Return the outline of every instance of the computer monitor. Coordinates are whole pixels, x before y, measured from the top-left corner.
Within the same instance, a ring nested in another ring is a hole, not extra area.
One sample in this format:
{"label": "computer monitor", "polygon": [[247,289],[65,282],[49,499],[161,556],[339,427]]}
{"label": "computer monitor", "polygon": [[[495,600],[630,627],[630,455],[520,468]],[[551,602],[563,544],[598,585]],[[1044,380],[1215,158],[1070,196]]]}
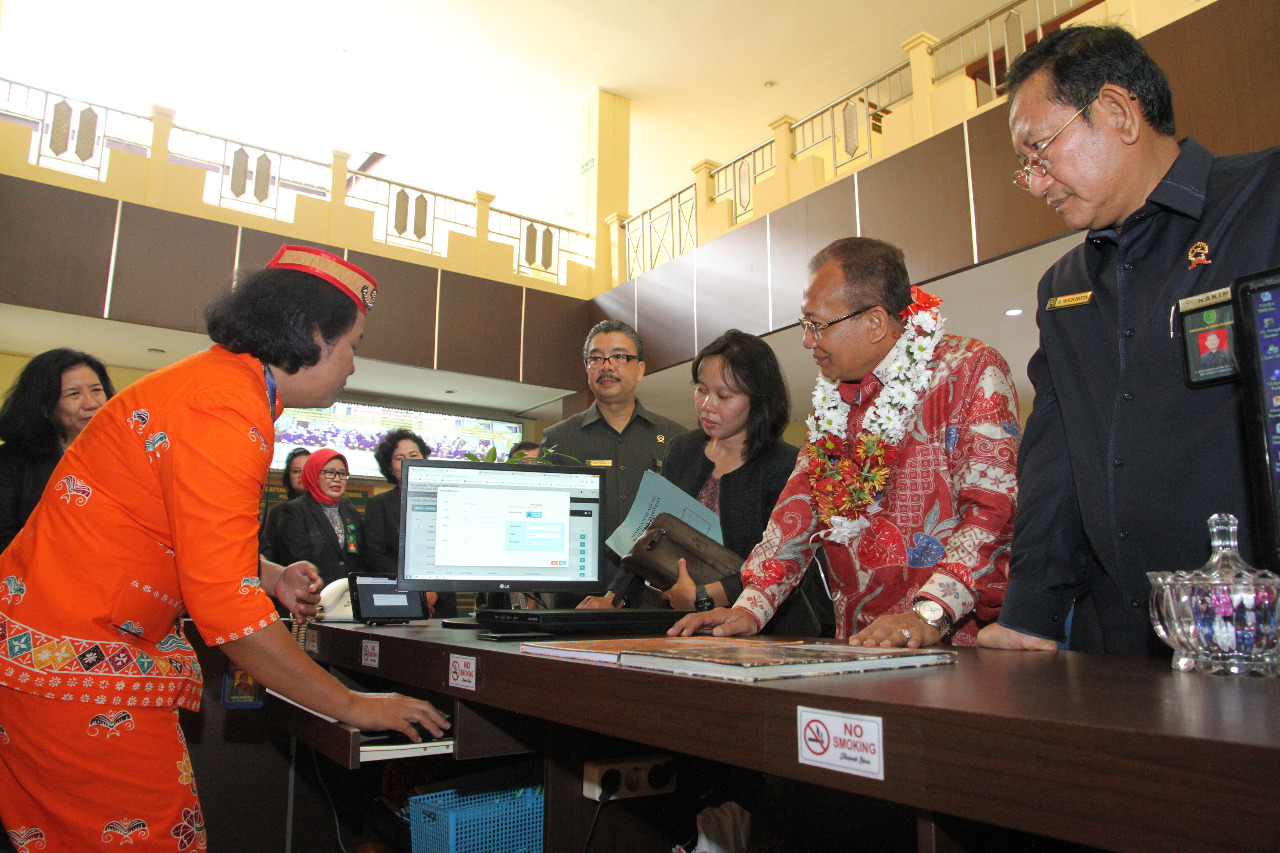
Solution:
{"label": "computer monitor", "polygon": [[1280,571],[1280,268],[1237,279],[1233,289],[1234,313],[1236,320],[1237,361],[1239,365],[1245,420],[1245,447],[1251,496],[1254,504],[1261,548],[1260,562],[1271,571]]}
{"label": "computer monitor", "polygon": [[401,483],[401,525],[397,588],[408,590],[598,594],[604,590],[601,525],[604,469],[571,466],[467,462],[447,459],[403,460]]}

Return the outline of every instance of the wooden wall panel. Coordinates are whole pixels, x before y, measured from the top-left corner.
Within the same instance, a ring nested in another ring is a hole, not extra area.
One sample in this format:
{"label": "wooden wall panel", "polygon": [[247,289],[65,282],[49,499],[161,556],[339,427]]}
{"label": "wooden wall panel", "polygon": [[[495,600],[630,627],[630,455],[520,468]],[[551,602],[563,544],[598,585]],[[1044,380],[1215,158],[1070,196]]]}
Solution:
{"label": "wooden wall panel", "polygon": [[519,379],[522,290],[511,285],[444,270],[441,274],[439,306],[437,369],[514,381]]}
{"label": "wooden wall panel", "polygon": [[359,356],[401,364],[429,368],[434,367],[438,269],[351,251],[346,259],[370,273],[379,285],[377,299],[367,318],[363,339],[359,349]]}
{"label": "wooden wall panel", "polygon": [[973,264],[963,127],[957,126],[858,172],[862,235],[894,243],[904,251],[911,279],[915,284]]}
{"label": "wooden wall panel", "polygon": [[637,278],[637,330],[645,344],[645,358],[647,371],[654,372],[692,358],[696,351],[693,305],[696,255],[703,250],[699,249],[664,264]]}
{"label": "wooden wall panel", "polygon": [[1145,48],[1165,72],[1172,88],[1178,136],[1193,136],[1217,155],[1244,153],[1280,144],[1280,13],[1276,0],[1220,0],[1141,39]]}
{"label": "wooden wall panel", "polygon": [[1009,131],[1007,104],[1002,104],[968,121],[969,143],[979,257],[981,261],[987,261],[1065,234],[1069,230],[1061,218],[1041,199],[1014,185],[1012,176],[1018,166]]}
{"label": "wooden wall panel", "polygon": [[0,174],[0,302],[91,317],[103,316],[118,201],[107,199]]}
{"label": "wooden wall panel", "polygon": [[206,330],[203,312],[208,303],[228,290],[234,278],[236,235],[235,226],[133,204],[124,204],[121,211],[118,245],[109,316],[114,320],[203,334]]}
{"label": "wooden wall panel", "polygon": [[769,324],[769,284],[768,223],[764,218],[746,224],[698,249],[696,253],[696,348],[701,348],[728,329],[735,328],[754,334],[764,334],[771,330]]}
{"label": "wooden wall panel", "polygon": [[345,257],[343,248],[317,242],[294,238],[248,228],[241,228],[238,269],[243,270],[250,270],[263,267],[273,258],[283,244],[300,245],[320,249],[340,257]]}
{"label": "wooden wall panel", "polygon": [[581,344],[592,325],[588,302],[559,294],[531,289],[525,289],[523,372],[523,379],[525,383],[569,390],[580,388],[583,380]]}
{"label": "wooden wall panel", "polygon": [[769,239],[771,298],[774,330],[795,324],[800,312],[801,295],[808,278],[807,265],[811,257],[835,240],[857,235],[857,189],[854,176],[850,176],[797,201],[769,215]]}

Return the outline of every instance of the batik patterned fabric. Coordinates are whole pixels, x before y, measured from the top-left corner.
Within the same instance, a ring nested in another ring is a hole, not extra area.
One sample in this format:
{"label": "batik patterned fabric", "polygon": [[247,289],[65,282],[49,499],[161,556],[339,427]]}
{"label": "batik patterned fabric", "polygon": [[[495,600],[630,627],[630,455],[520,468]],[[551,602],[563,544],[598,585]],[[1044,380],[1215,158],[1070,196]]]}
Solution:
{"label": "batik patterned fabric", "polygon": [[[882,614],[906,612],[919,594],[942,602],[954,618],[954,645],[973,645],[979,626],[996,618],[1004,594],[1016,503],[1016,463],[1020,435],[1017,395],[1008,366],[996,350],[974,339],[945,335],[933,354],[929,387],[898,450],[877,511],[869,515],[870,526],[847,545],[823,543],[840,639],[850,637]],[[825,528],[814,512],[808,470],[813,447],[806,443],[760,543],[742,570],[746,587],[734,606],[747,609],[762,627],[801,577]],[[878,374],[889,358],[860,384],[842,383],[839,393],[850,406],[847,435],[854,438],[884,385]]]}
{"label": "batik patterned fabric", "polygon": [[[51,815],[77,812],[77,819],[97,821],[98,836],[136,847],[142,819],[151,842],[166,838],[170,851],[203,847],[203,827],[193,785],[186,801],[158,811],[142,794],[155,745],[167,737],[175,746],[172,707],[199,709],[201,672],[181,625],[188,615],[210,645],[240,639],[268,626],[278,618],[258,579],[257,533],[259,499],[271,460],[274,412],[270,411],[262,365],[257,360],[216,347],[139,380],[107,403],[64,455],[31,518],[0,559],[0,688],[1,707],[49,708],[38,722],[45,743],[83,736],[112,746],[81,763],[73,782],[59,787],[43,752],[17,743],[10,719],[0,719],[9,741],[0,745],[0,789],[8,789],[20,775],[34,812],[0,797],[0,818],[10,833],[38,831],[51,838],[58,826],[34,815],[48,804]],[[81,813],[81,792],[111,785],[116,793],[102,801],[107,811]],[[36,836],[11,842],[39,849]],[[123,804],[149,812],[150,817],[128,813]],[[49,842],[48,849],[89,849]],[[77,801],[74,811],[64,804],[72,791]],[[166,732],[149,739],[134,734]],[[19,702],[15,694],[40,700]]]}
{"label": "batik patterned fabric", "polygon": [[0,723],[6,734],[0,741],[0,768],[5,776],[3,810],[9,845],[21,853],[109,850],[154,851],[205,851],[205,831],[190,761],[175,709],[146,711],[118,710],[103,711],[82,703],[49,700],[10,690],[0,690]]}

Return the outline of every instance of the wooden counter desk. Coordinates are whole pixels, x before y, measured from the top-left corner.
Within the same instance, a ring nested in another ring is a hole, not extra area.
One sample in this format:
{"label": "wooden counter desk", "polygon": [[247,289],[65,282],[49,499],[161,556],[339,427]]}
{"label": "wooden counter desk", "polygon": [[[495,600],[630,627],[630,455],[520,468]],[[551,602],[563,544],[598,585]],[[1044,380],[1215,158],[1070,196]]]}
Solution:
{"label": "wooden counter desk", "polygon": [[[574,752],[570,737],[538,735],[538,721],[554,723],[556,731],[584,730],[920,809],[920,849],[934,849],[931,813],[941,813],[1112,850],[1276,850],[1280,843],[1280,680],[1176,673],[1166,661],[1071,653],[1022,653],[963,649],[955,665],[741,684],[519,654],[519,644],[479,641],[472,630],[443,629],[431,624],[378,627],[313,624],[307,649],[316,659],[456,698],[463,708],[493,708],[547,757],[547,850],[580,849],[582,840],[556,813],[581,813],[580,759],[556,764],[556,751]],[[876,780],[799,763],[796,708],[882,717],[884,780]],[[474,690],[450,686],[449,669],[452,655],[474,658]]]}

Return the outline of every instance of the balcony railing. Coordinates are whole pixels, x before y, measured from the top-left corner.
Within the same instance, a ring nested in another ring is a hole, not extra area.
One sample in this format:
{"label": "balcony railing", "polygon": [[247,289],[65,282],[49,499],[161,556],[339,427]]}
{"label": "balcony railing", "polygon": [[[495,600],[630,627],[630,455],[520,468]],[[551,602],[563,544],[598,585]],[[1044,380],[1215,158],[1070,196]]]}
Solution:
{"label": "balcony railing", "polygon": [[571,260],[588,267],[594,267],[594,248],[592,238],[587,234],[504,211],[491,208],[489,218],[489,240],[510,243],[515,249],[516,273],[563,285],[567,282],[567,264]]}
{"label": "balcony railing", "polygon": [[288,222],[293,222],[297,196],[308,195],[325,201],[330,197],[331,165],[295,157],[271,150],[175,126],[169,137],[169,162],[200,168],[206,172],[203,201],[212,205]]}
{"label": "balcony railing", "polygon": [[32,128],[32,142],[29,160],[30,164],[54,169],[98,181],[105,181],[109,160],[109,149],[125,150],[147,157],[152,141],[152,119],[107,108],[8,81],[0,80],[0,118]]}
{"label": "balcony railing", "polygon": [[660,203],[625,221],[623,225],[626,248],[626,279],[633,279],[662,263],[685,254],[697,246],[697,208],[695,186],[689,185]]}
{"label": "balcony railing", "polygon": [[729,195],[733,202],[733,218],[736,223],[753,212],[753,190],[756,183],[776,167],[774,140],[769,140],[727,164],[712,171],[709,176],[714,180],[713,203]]}
{"label": "balcony railing", "polygon": [[903,63],[798,122],[792,125],[793,154],[797,156],[825,142],[830,142],[833,174],[845,165],[870,153],[870,133],[881,131],[881,122],[893,106],[913,95],[910,63]]}
{"label": "balcony railing", "polygon": [[1085,7],[1096,5],[1101,0],[1017,0],[992,14],[961,30],[930,48],[934,63],[933,78],[936,82],[962,69],[968,69],[969,76],[988,84],[979,88],[979,107],[995,98],[995,90],[1002,84],[1009,65],[1031,45],[1043,38],[1047,28],[1051,32],[1066,18]]}
{"label": "balcony railing", "polygon": [[373,240],[447,256],[449,232],[454,231],[472,236],[476,233],[477,210],[474,203],[375,177],[359,171],[350,171],[347,180],[347,205],[372,211],[374,215]]}

